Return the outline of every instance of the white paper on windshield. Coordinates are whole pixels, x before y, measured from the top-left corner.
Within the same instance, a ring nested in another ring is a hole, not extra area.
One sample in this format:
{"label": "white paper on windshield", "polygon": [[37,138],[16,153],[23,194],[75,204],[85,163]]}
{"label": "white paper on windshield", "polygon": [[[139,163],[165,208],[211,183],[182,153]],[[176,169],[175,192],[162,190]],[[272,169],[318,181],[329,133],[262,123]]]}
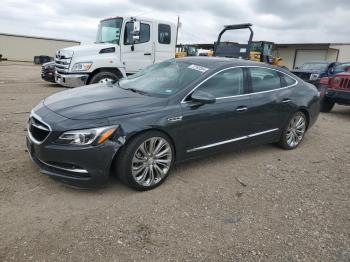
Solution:
{"label": "white paper on windshield", "polygon": [[193,69],[199,71],[203,73],[207,71],[208,69],[208,68],[192,64],[193,65],[188,66],[188,68]]}

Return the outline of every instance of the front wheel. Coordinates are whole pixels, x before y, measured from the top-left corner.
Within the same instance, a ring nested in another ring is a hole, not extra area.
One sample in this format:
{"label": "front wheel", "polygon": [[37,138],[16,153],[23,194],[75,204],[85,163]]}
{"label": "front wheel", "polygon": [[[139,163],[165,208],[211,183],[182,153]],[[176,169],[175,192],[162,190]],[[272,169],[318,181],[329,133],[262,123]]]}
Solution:
{"label": "front wheel", "polygon": [[296,148],[300,144],[304,137],[306,131],[307,121],[306,117],[304,113],[300,111],[299,111],[294,114],[293,115],[290,119],[287,126],[284,129],[281,136],[279,143],[279,145],[283,148],[288,150]]}
{"label": "front wheel", "polygon": [[93,84],[100,83],[104,84],[110,81],[118,80],[119,78],[114,73],[108,72],[100,72],[93,76],[91,80],[90,79],[89,84]]}
{"label": "front wheel", "polygon": [[116,171],[120,179],[129,186],[137,190],[142,191],[153,189],[163,183],[167,177],[173,165],[174,159],[174,148],[169,138],[161,132],[155,131],[149,131],[136,136],[122,148],[118,155],[118,158],[116,162]]}

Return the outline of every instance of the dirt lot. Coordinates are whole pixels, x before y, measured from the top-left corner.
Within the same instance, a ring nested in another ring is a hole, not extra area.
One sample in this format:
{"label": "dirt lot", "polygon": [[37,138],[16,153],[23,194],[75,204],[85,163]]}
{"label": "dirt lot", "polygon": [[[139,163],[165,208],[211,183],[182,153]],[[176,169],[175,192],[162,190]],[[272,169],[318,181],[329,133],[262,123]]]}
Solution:
{"label": "dirt lot", "polygon": [[314,127],[308,132],[302,145],[295,151],[284,151],[272,145],[265,145],[186,163],[177,167],[167,181],[158,189],[142,193],[131,190],[114,179],[98,190],[79,190],[70,188],[39,173],[38,168],[30,161],[25,149],[25,127],[29,112],[42,98],[64,89],[40,81],[40,67],[29,64],[1,62],[0,67],[0,245],[0,261],[310,261],[350,261],[350,107],[337,106],[331,114],[322,114]]}

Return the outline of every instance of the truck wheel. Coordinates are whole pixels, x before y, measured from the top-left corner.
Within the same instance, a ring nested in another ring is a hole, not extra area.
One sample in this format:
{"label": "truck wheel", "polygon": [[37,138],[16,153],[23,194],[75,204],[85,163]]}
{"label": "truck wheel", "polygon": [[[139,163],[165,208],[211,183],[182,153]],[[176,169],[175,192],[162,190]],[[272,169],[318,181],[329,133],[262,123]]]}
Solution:
{"label": "truck wheel", "polygon": [[325,97],[323,101],[321,106],[321,110],[319,111],[326,113],[330,112],[334,106],[335,104],[335,102]]}
{"label": "truck wheel", "polygon": [[108,83],[106,82],[111,81],[119,79],[120,78],[113,73],[109,72],[100,72],[93,76],[91,80],[90,79],[89,84],[104,83]]}

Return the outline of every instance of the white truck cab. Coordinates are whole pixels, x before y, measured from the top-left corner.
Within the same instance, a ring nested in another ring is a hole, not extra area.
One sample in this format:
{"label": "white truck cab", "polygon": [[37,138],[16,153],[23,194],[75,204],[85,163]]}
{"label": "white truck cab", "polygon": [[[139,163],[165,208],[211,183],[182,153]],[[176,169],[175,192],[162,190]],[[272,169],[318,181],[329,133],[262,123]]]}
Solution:
{"label": "white truck cab", "polygon": [[95,44],[77,46],[61,49],[56,52],[55,59],[55,79],[58,84],[68,87],[74,87],[101,82],[118,79],[134,73],[154,63],[175,57],[176,37],[177,30],[175,24],[163,21],[146,18],[124,17],[115,17],[102,20],[99,25]]}

